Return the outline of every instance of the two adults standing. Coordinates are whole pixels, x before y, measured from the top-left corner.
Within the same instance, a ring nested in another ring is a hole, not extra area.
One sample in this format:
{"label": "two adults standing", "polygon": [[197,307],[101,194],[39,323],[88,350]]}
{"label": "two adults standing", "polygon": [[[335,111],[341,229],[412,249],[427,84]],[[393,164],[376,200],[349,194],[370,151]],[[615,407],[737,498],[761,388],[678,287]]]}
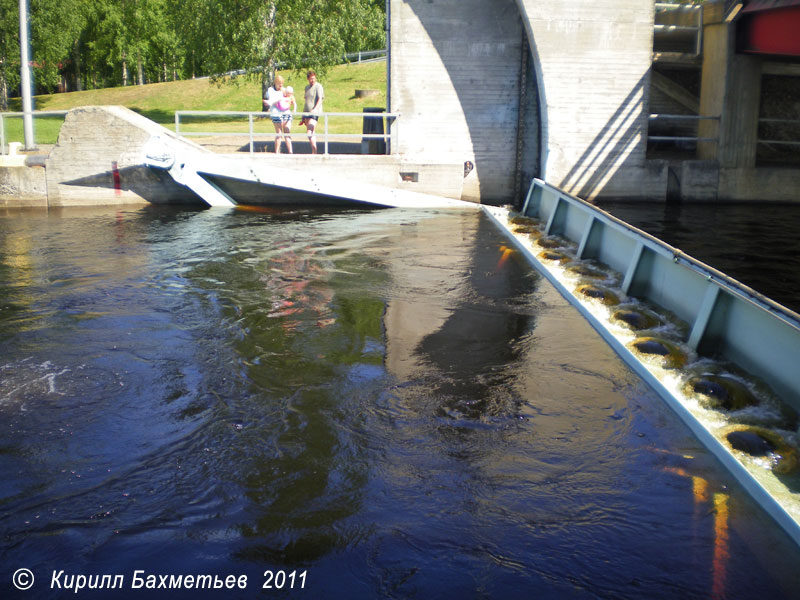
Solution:
{"label": "two adults standing", "polygon": [[[278,75],[275,79],[273,86],[268,89],[267,95],[263,100],[264,107],[269,109],[271,118],[277,135],[275,143],[276,153],[280,153],[281,144],[285,140],[288,153],[293,153],[290,135],[293,107],[296,111],[296,103],[291,86],[284,88],[284,81],[282,76]],[[319,117],[322,113],[324,96],[323,86],[316,79],[316,73],[311,69],[307,74],[308,84],[305,89],[303,115],[301,123],[306,126],[312,154],[317,154],[315,130]]]}

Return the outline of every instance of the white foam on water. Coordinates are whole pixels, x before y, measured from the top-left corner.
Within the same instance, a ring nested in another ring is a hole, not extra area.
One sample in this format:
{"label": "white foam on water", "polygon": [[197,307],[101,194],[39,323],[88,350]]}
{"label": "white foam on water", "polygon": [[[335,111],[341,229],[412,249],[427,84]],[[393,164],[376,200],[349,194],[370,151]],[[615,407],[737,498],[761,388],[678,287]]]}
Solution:
{"label": "white foam on water", "polygon": [[63,396],[64,392],[59,391],[58,378],[70,372],[71,368],[63,367],[58,367],[48,360],[37,364],[31,356],[18,361],[0,365],[0,405],[18,404],[21,410],[26,410],[24,402],[30,400],[52,395]]}

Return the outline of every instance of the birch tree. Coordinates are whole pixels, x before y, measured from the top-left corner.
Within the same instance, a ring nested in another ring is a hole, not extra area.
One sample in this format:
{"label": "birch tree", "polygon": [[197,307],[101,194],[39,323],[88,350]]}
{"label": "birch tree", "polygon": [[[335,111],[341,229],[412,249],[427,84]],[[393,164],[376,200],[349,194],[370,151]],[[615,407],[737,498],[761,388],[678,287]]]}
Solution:
{"label": "birch tree", "polygon": [[247,74],[260,80],[264,93],[274,79],[277,68],[301,70],[307,68],[323,71],[327,67],[341,61],[350,44],[377,43],[383,39],[383,12],[373,0],[247,0],[219,3],[206,0],[206,5],[213,28],[210,34],[214,37],[207,56],[207,69],[219,78],[228,79],[234,70],[243,69]]}

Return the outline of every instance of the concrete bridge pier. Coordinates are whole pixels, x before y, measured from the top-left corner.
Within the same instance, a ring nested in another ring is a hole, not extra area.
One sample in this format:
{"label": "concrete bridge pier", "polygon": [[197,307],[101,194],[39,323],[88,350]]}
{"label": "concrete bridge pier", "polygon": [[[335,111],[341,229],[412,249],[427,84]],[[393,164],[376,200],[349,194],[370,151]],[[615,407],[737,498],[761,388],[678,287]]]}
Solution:
{"label": "concrete bridge pier", "polygon": [[735,25],[726,18],[723,2],[707,2],[704,8],[704,44],[700,100],[700,116],[718,117],[718,120],[704,120],[700,122],[699,137],[717,137],[717,142],[699,142],[698,147],[698,159],[717,160],[720,169],[755,168],[756,162],[761,75],[761,59],[751,55],[735,53]]}
{"label": "concrete bridge pier", "polygon": [[650,67],[653,44],[653,2],[647,0],[389,0],[390,62],[389,110],[402,114],[400,152],[434,160],[465,164],[462,199],[492,204],[519,201],[517,181],[539,177],[583,198],[626,197],[665,199],[667,163],[645,160]]}
{"label": "concrete bridge pier", "polygon": [[[732,201],[747,200],[798,201],[800,170],[776,164],[756,164],[756,150],[765,148],[758,140],[762,74],[779,71],[798,75],[800,65],[742,52],[738,46],[747,29],[724,0],[709,0],[703,3],[704,25],[692,40],[693,52],[655,52],[655,4],[650,0],[389,0],[390,36],[390,110],[403,116],[399,152],[432,161],[465,164],[462,199],[492,204],[519,201],[517,181],[538,177],[580,198],[666,201],[667,197],[690,201]],[[699,143],[699,152],[648,154],[650,112],[663,112],[666,117],[687,116],[688,120],[671,122],[691,131],[668,132],[673,137],[695,138],[695,119],[700,115],[698,137],[716,140]],[[701,69],[699,98],[693,84],[687,88],[656,71],[653,60],[660,54],[682,54],[689,62],[660,63],[663,69]],[[682,36],[697,26],[699,7],[673,13]],[[654,91],[681,105],[676,114],[651,107]]]}

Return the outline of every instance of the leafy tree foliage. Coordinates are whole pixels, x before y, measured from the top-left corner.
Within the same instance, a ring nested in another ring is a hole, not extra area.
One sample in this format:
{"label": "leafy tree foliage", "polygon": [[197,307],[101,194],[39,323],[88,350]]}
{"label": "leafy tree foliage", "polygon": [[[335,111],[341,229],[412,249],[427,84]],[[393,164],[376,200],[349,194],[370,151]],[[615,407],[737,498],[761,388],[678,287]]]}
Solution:
{"label": "leafy tree foliage", "polygon": [[[29,39],[31,46],[35,77],[39,85],[45,87],[53,86],[58,80],[62,60],[68,52],[70,41],[76,33],[78,22],[75,18],[77,0],[29,0]],[[17,0],[0,0],[0,109],[7,110],[8,92],[18,85],[20,76],[19,17],[19,4]]]}
{"label": "leafy tree foliage", "polygon": [[[181,0],[29,0],[34,78],[38,91],[51,91],[60,85],[70,90],[171,80],[199,76],[211,76],[221,80],[235,80],[234,72],[260,78],[264,87],[270,84],[278,67],[298,69],[313,68],[323,71],[326,66],[339,62],[344,53],[384,47],[384,0]],[[19,90],[19,35],[18,0],[0,0],[0,109],[7,109],[6,97]]]}
{"label": "leafy tree foliage", "polygon": [[0,0],[0,110],[8,110],[8,97],[9,89],[16,87],[19,83],[19,31],[18,4],[17,0]]}

